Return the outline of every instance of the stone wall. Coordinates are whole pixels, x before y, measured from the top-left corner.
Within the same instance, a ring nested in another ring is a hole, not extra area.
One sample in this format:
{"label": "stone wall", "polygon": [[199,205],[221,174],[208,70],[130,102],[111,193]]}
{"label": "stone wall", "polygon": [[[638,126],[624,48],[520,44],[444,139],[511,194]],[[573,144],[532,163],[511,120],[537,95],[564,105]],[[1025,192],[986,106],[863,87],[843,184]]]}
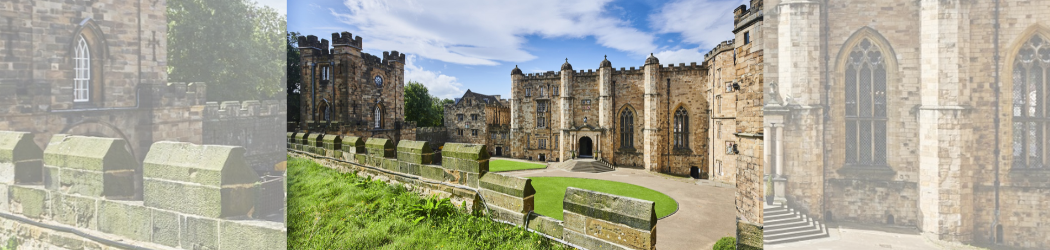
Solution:
{"label": "stone wall", "polygon": [[210,102],[206,103],[203,109],[201,143],[206,144],[240,146],[246,149],[246,157],[250,166],[262,175],[267,174],[281,175],[273,170],[273,166],[285,159],[284,147],[280,143],[283,139],[280,133],[284,131],[287,108],[286,100],[266,100],[260,101],[250,100],[241,102],[233,101],[228,101],[220,103]]}
{"label": "stone wall", "polygon": [[[174,142],[158,142],[153,144],[141,166],[125,147],[127,143],[124,139],[63,135],[55,135],[42,153],[32,141],[33,133],[0,131],[0,195],[0,214],[4,215],[4,226],[0,228],[0,238],[17,237],[21,248],[94,246],[100,248],[123,248],[111,241],[158,249],[284,249],[286,244],[284,223],[254,220],[259,192],[258,175],[248,166],[244,148],[235,146],[219,146]],[[40,234],[27,235],[20,232],[27,229],[39,230]],[[81,232],[82,236],[68,233]]]}
{"label": "stone wall", "polygon": [[[413,186],[411,190],[424,194],[450,198],[454,205],[465,204],[475,211],[483,210],[496,220],[524,227],[558,240],[589,249],[655,249],[657,221],[654,202],[569,187],[562,204],[566,220],[561,221],[533,212],[536,192],[529,179],[487,172],[489,156],[485,145],[456,143],[447,143],[439,157],[444,158],[440,165],[430,164],[435,157],[428,142],[401,140],[395,151],[391,143],[384,139],[370,138],[365,143],[369,153],[345,153],[340,157],[332,157],[330,153],[309,143],[294,139],[296,135],[289,133],[293,146],[289,147],[290,155],[309,158],[324,166],[343,171],[351,171],[381,179]],[[360,146],[360,139],[343,137],[342,142],[356,141]]]}

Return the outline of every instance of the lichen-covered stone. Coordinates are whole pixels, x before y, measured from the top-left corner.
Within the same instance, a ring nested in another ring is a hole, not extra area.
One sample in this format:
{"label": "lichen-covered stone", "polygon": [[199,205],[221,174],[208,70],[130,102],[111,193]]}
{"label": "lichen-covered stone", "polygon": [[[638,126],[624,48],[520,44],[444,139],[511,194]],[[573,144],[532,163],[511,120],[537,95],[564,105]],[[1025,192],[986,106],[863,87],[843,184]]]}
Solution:
{"label": "lichen-covered stone", "polygon": [[359,137],[353,136],[342,136],[342,151],[352,154],[363,154],[365,151],[365,144],[363,140]]}
{"label": "lichen-covered stone", "polygon": [[387,158],[394,158],[395,156],[394,146],[390,140],[381,138],[369,138],[366,142],[367,153],[370,155],[375,156]]}
{"label": "lichen-covered stone", "polygon": [[225,220],[220,222],[219,229],[219,249],[284,249],[287,245],[287,231],[283,223],[264,221],[251,221]]}
{"label": "lichen-covered stone", "polygon": [[535,213],[531,213],[527,219],[528,228],[548,235],[552,237],[559,238],[563,237],[564,226],[562,221],[549,217]]}
{"label": "lichen-covered stone", "polygon": [[98,230],[102,232],[113,234],[139,241],[149,241],[153,230],[151,214],[148,208],[143,206],[141,202],[101,200],[98,213]]}
{"label": "lichen-covered stone", "polygon": [[147,206],[214,218],[249,215],[254,205],[256,190],[255,182],[259,179],[258,175],[248,167],[244,158],[244,149],[240,147],[206,145],[202,146],[189,143],[169,142],[158,142],[153,145],[144,162],[144,201]]}
{"label": "lichen-covered stone", "polygon": [[489,173],[480,178],[480,185],[482,188],[491,190],[516,197],[526,197],[534,195],[537,192],[531,183],[531,179],[504,175],[496,173]]}
{"label": "lichen-covered stone", "polygon": [[43,171],[42,162],[43,152],[33,141],[34,137],[33,133],[4,131],[0,131],[0,183],[35,184],[39,184],[43,182]]}
{"label": "lichen-covered stone", "polygon": [[135,195],[134,180],[139,165],[137,161],[126,148],[126,142],[122,139],[65,135],[60,134],[53,136],[44,153],[43,165],[49,169],[49,177],[53,179],[44,183],[49,190],[57,190],[69,194],[77,194],[94,197],[105,197],[111,199],[129,199]]}
{"label": "lichen-covered stone", "polygon": [[562,209],[589,217],[627,225],[631,227],[643,230],[651,230],[656,226],[657,220],[655,212],[655,202],[604,193],[572,187],[567,187]]}
{"label": "lichen-covered stone", "polygon": [[11,212],[35,219],[50,218],[51,214],[51,195],[47,190],[34,187],[18,186],[9,186],[10,198],[9,202]]}
{"label": "lichen-covered stone", "polygon": [[432,161],[433,151],[428,142],[424,141],[416,141],[402,140],[398,143],[397,150],[397,160],[417,164],[430,164]]}

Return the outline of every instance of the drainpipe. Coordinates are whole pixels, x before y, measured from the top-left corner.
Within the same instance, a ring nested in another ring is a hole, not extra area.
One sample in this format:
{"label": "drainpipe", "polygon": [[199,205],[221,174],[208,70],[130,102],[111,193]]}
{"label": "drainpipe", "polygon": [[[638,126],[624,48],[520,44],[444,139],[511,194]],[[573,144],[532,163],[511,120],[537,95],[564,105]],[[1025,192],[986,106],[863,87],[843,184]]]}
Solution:
{"label": "drainpipe", "polygon": [[994,178],[995,204],[993,220],[990,230],[991,239],[990,243],[995,244],[999,236],[996,229],[999,223],[1000,211],[1000,135],[1000,101],[1001,95],[1000,54],[1000,0],[995,0],[994,22],[993,26],[994,30],[993,42],[994,46],[994,63],[995,67],[994,76],[995,80],[994,89],[996,101],[994,107],[995,107],[994,120],[995,134],[994,161]]}

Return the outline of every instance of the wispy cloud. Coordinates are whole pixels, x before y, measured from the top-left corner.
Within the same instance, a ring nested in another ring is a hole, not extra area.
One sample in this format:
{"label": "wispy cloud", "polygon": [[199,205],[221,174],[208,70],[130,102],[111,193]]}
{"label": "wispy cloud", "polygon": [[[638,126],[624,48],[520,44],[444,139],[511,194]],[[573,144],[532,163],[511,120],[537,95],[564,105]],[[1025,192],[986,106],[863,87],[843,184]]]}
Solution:
{"label": "wispy cloud", "polygon": [[442,98],[448,98],[450,99],[462,95],[463,91],[461,90],[462,84],[457,81],[456,77],[445,75],[440,72],[428,71],[416,65],[415,62],[417,59],[415,55],[410,54],[406,56],[405,75],[406,82],[411,81],[419,82],[428,88],[430,94]]}
{"label": "wispy cloud", "polygon": [[467,65],[498,65],[500,61],[521,62],[537,58],[523,48],[527,35],[537,35],[543,38],[572,38],[593,37],[599,45],[637,55],[645,55],[657,49],[652,34],[632,28],[629,23],[604,11],[610,0],[561,1],[557,0],[534,0],[507,2],[497,2],[480,0],[434,1],[394,0],[390,1],[370,0],[346,0],[343,8],[329,8],[331,14],[341,22],[356,28],[356,32],[367,34],[368,46],[384,50],[397,50],[436,60]]}
{"label": "wispy cloud", "polygon": [[704,48],[709,49],[724,40],[732,39],[733,19],[733,10],[740,5],[746,4],[748,0],[709,0],[705,1],[685,0],[679,0],[665,5],[657,12],[649,16],[650,24],[655,31],[661,33],[680,33],[685,43],[696,44]]}

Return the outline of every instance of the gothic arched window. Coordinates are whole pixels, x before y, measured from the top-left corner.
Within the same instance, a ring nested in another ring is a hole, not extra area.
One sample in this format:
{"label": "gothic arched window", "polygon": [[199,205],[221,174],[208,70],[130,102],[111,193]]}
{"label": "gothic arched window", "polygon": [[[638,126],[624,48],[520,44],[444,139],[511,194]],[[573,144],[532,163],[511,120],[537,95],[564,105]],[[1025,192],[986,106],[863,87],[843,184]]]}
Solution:
{"label": "gothic arched window", "polygon": [[1046,103],[1048,99],[1047,83],[1050,77],[1050,43],[1044,38],[1037,35],[1027,41],[1018,52],[1014,61],[1012,76],[1013,84],[1013,99],[1011,112],[1013,117],[1013,168],[1044,168],[1048,166],[1048,144],[1046,134],[1050,126],[1050,111]]}
{"label": "gothic arched window", "polygon": [[629,109],[624,109],[621,114],[620,121],[620,132],[621,148],[633,148],[633,134],[634,128],[633,126],[634,116],[633,112]]}
{"label": "gothic arched window", "polygon": [[845,156],[846,164],[853,165],[887,165],[886,141],[887,111],[886,104],[887,75],[885,59],[878,45],[874,44],[868,39],[864,39],[857,46],[853,47],[846,60],[845,77],[845,131],[846,135]]}
{"label": "gothic arched window", "polygon": [[83,35],[78,37],[78,41],[76,46],[74,59],[75,63],[74,69],[75,73],[73,91],[73,98],[74,102],[89,102],[91,93],[91,54],[89,45]]}
{"label": "gothic arched window", "polygon": [[688,149],[688,116],[687,112],[684,107],[680,107],[675,111],[674,116],[673,132],[674,138],[674,149]]}
{"label": "gothic arched window", "polygon": [[381,106],[378,106],[378,104],[374,110],[375,128],[381,128],[382,124],[382,117]]}

